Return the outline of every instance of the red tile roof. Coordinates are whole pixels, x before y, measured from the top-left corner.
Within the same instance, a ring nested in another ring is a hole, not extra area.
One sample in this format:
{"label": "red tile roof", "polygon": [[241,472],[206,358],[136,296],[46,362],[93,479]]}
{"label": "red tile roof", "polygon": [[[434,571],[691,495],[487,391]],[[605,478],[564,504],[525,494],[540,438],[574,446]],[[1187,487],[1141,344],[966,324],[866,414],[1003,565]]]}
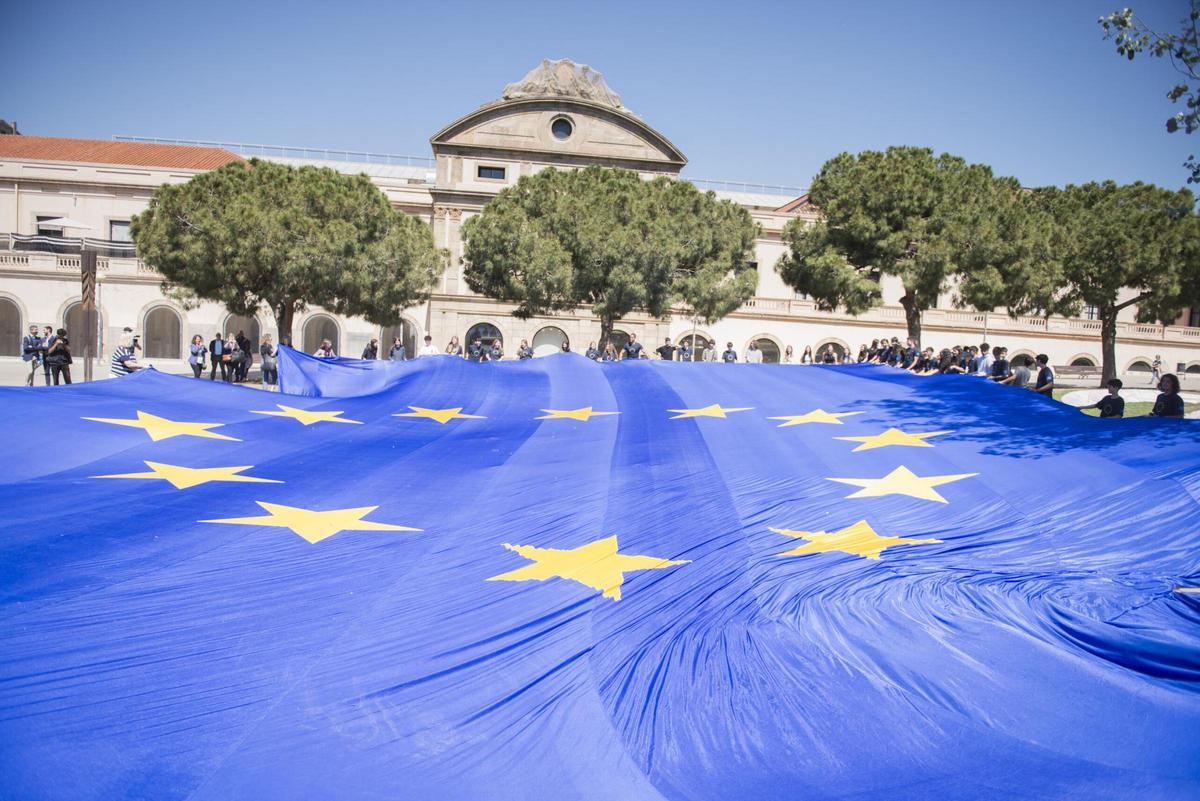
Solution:
{"label": "red tile roof", "polygon": [[811,210],[815,208],[811,202],[809,193],[806,193],[775,210],[778,212],[791,213],[796,213],[803,211]]}
{"label": "red tile roof", "polygon": [[210,170],[243,158],[222,148],[103,140],[95,140],[18,135],[2,135],[0,139],[0,159],[94,163],[195,170]]}

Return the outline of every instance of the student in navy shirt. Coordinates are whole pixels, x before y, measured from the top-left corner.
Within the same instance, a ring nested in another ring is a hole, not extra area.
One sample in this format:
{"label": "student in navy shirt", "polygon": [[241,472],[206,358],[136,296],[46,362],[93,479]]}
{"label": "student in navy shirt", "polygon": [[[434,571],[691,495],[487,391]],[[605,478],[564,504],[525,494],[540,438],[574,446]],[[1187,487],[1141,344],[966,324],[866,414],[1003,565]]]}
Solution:
{"label": "student in navy shirt", "polygon": [[479,362],[485,359],[484,348],[480,337],[476,337],[468,346],[467,351],[467,357],[470,361]]}
{"label": "student in navy shirt", "polygon": [[727,342],[727,347],[722,356],[722,361],[725,363],[735,363],[737,360],[737,352],[734,350],[732,342]]}
{"label": "student in navy shirt", "polygon": [[1089,408],[1099,408],[1101,418],[1122,418],[1125,404],[1119,393],[1124,383],[1119,379],[1114,378],[1106,382],[1109,394]]}
{"label": "student in navy shirt", "polygon": [[1180,384],[1176,375],[1169,373],[1163,375],[1158,384],[1160,391],[1150,415],[1158,417],[1184,418],[1185,409],[1184,403],[1179,394]]}
{"label": "student in navy shirt", "polygon": [[1010,364],[1007,358],[1007,349],[1002,347],[998,347],[993,350],[995,358],[991,368],[991,379],[995,381],[1002,381],[1011,375]]}
{"label": "student in navy shirt", "polygon": [[642,344],[636,340],[636,334],[630,334],[629,339],[624,346],[622,350],[622,359],[639,359],[643,348]]}
{"label": "student in navy shirt", "polygon": [[1052,369],[1048,365],[1048,356],[1045,354],[1038,354],[1035,359],[1038,369],[1035,387],[1035,391],[1048,396],[1052,396],[1054,385],[1054,374]]}

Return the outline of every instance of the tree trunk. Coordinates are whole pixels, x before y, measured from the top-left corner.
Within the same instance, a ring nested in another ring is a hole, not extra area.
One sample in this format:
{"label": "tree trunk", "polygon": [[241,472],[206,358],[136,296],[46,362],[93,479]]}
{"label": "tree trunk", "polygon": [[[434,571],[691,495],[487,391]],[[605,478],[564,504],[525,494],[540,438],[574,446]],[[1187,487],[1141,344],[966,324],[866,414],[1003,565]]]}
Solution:
{"label": "tree trunk", "polygon": [[294,304],[290,302],[283,302],[275,310],[275,315],[278,332],[278,342],[293,347],[292,340],[292,329],[295,311]]}
{"label": "tree trunk", "polygon": [[603,352],[611,338],[614,326],[614,320],[606,316],[601,316],[601,326],[600,339],[598,347]]}
{"label": "tree trunk", "polygon": [[900,301],[904,309],[907,327],[908,337],[913,339],[917,348],[920,349],[921,345],[921,311],[917,304],[916,297],[911,292],[901,297]]}
{"label": "tree trunk", "polygon": [[1101,312],[1102,328],[1102,373],[1100,386],[1104,387],[1110,379],[1116,378],[1116,366],[1115,347],[1117,323],[1117,309],[1106,309]]}

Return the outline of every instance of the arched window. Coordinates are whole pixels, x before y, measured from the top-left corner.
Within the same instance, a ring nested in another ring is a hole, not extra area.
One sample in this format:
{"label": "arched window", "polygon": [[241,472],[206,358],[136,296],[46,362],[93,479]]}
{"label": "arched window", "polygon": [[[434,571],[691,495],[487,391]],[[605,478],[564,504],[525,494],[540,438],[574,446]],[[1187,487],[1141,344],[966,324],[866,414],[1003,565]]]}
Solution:
{"label": "arched window", "polygon": [[1094,361],[1089,357],[1078,357],[1071,361],[1070,366],[1079,367],[1095,367],[1096,365]]}
{"label": "arched window", "polygon": [[[778,346],[773,340],[766,338],[761,338],[754,340],[758,350],[762,352],[762,363],[779,363],[781,354]],[[835,344],[835,351],[837,347]]]}
{"label": "arched window", "polygon": [[681,347],[685,344],[691,345],[694,354],[692,360],[697,361],[703,361],[706,353],[715,346],[713,342],[703,336],[689,334],[680,338],[679,343]]}
{"label": "arched window", "polygon": [[1185,373],[1193,375],[1200,374],[1200,363],[1190,365],[1186,367]]}
{"label": "arched window", "polygon": [[416,326],[407,319],[402,319],[399,324],[382,329],[379,344],[379,359],[388,359],[394,339],[399,338],[403,345],[407,359],[415,358],[417,354],[417,333]]}
{"label": "arched window", "polygon": [[177,359],[181,358],[181,322],[177,313],[171,307],[159,306],[152,309],[146,314],[143,324],[143,352],[146,358]]}
{"label": "arched window", "polygon": [[20,310],[16,303],[7,298],[0,298],[0,356],[21,356],[21,341],[23,334]]}
{"label": "arched window", "polygon": [[1152,371],[1152,368],[1150,362],[1140,360],[1134,362],[1127,368],[1127,372],[1144,372],[1148,373]]}
{"label": "arched window", "polygon": [[322,314],[317,314],[309,318],[305,323],[303,331],[303,351],[311,354],[319,348],[323,340],[327,339],[332,343],[334,355],[340,355],[339,331],[336,322],[332,317]]}
{"label": "arched window", "polygon": [[251,351],[257,359],[257,351],[261,336],[260,324],[256,316],[235,315],[231,314],[226,317],[220,333],[224,336],[231,333],[235,335],[242,331],[251,344]]}
{"label": "arched window", "polygon": [[[615,349],[620,353],[624,347],[629,341],[629,335],[627,332],[620,330],[613,330],[611,337],[611,341]],[[603,342],[599,347],[603,350]]]}
{"label": "arched window", "polygon": [[469,329],[463,342],[464,349],[474,342],[476,338],[479,338],[485,347],[489,347],[498,340],[503,348],[503,339],[500,330],[495,326],[489,323],[480,323],[473,326]]}
{"label": "arched window", "polygon": [[550,355],[561,350],[563,343],[569,343],[568,337],[561,329],[551,326],[547,326],[536,332],[531,343],[535,357]]}

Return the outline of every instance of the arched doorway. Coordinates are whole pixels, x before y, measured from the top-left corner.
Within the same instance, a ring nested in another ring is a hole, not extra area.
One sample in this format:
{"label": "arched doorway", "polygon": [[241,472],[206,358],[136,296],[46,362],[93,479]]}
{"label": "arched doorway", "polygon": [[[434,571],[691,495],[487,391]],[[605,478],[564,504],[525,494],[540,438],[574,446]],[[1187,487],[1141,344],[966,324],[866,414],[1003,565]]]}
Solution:
{"label": "arched doorway", "polygon": [[157,306],[146,313],[143,323],[143,352],[146,358],[181,359],[181,321],[179,316],[171,307]]}
{"label": "arched doorway", "polygon": [[759,338],[753,341],[762,355],[762,363],[779,363],[781,354],[778,345],[772,340],[768,338]]}
{"label": "arched doorway", "polygon": [[340,355],[339,330],[335,320],[330,316],[323,314],[317,314],[312,316],[305,322],[302,340],[304,352],[311,354],[319,348],[323,340],[328,339],[332,344],[334,355]]}
{"label": "arched doorway", "polygon": [[496,326],[489,323],[478,323],[469,329],[463,342],[464,349],[470,345],[478,337],[485,347],[490,347],[494,342],[499,341],[503,349],[503,339],[502,334]]}
{"label": "arched doorway", "polygon": [[[61,326],[68,332],[68,338],[72,340],[72,349],[75,355],[83,353],[83,346],[86,334],[85,317],[82,302],[76,301],[69,306],[64,314]],[[97,309],[97,323],[96,340],[98,347],[103,347],[103,338],[101,333],[104,329],[103,317]]]}
{"label": "arched doorway", "polygon": [[379,349],[379,359],[388,359],[393,342],[396,338],[400,339],[404,347],[406,360],[417,357],[417,333],[416,326],[407,319],[402,319],[399,324],[382,329],[380,334]]}
{"label": "arched doorway", "polygon": [[15,302],[7,298],[0,298],[0,356],[21,356],[21,342],[23,334],[20,309]]}
{"label": "arched doorway", "polygon": [[552,326],[547,326],[536,332],[531,343],[535,357],[546,356],[561,351],[563,343],[570,343],[567,335],[559,328]]}
{"label": "arched doorway", "polygon": [[[613,330],[611,336],[611,341],[618,354],[620,354],[624,347],[629,341],[629,335],[627,332],[620,330]],[[603,343],[599,346],[603,351]]]}
{"label": "arched doorway", "polygon": [[252,352],[256,353],[260,341],[261,333],[259,321],[256,316],[235,315],[230,314],[225,319],[221,332],[222,336],[231,333],[235,335],[240,331],[244,333],[251,344]]}

